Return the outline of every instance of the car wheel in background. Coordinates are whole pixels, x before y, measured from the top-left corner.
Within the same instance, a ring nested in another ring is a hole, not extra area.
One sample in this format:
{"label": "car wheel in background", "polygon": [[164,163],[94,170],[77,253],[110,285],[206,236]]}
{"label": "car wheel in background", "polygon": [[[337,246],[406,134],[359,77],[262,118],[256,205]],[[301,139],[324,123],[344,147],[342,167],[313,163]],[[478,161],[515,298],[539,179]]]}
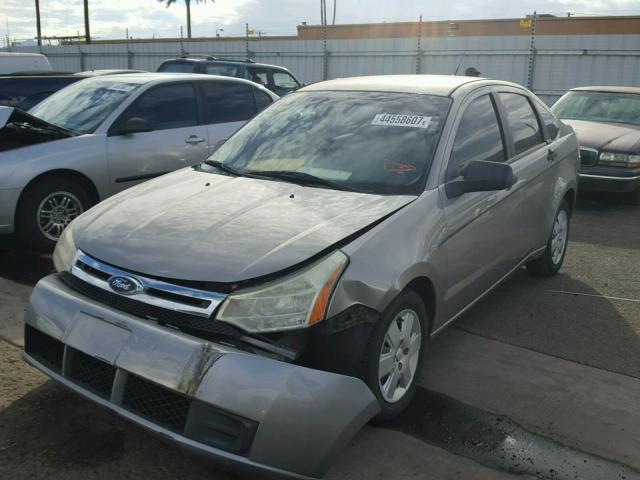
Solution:
{"label": "car wheel in background", "polygon": [[82,187],[72,180],[62,177],[49,177],[35,183],[24,192],[18,207],[17,216],[17,225],[20,238],[31,247],[46,252],[52,251],[58,238],[67,225],[91,206],[90,196]]}
{"label": "car wheel in background", "polygon": [[429,334],[427,311],[421,298],[414,290],[406,290],[399,295],[384,312],[371,334],[365,353],[366,382],[378,400],[382,411],[373,422],[383,422],[390,421],[404,411],[414,396],[416,390],[425,352],[427,347]]}
{"label": "car wheel in background", "polygon": [[568,244],[570,220],[570,209],[568,203],[563,200],[555,216],[551,234],[549,239],[543,256],[527,264],[528,271],[536,275],[545,276],[553,276],[559,271],[563,263],[565,257]]}

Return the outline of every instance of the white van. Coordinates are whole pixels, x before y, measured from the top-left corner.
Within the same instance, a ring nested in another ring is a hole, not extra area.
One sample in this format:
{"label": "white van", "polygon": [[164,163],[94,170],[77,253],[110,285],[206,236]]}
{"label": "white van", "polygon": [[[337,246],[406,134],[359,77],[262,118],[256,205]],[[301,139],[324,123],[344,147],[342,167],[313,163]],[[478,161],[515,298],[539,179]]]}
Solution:
{"label": "white van", "polygon": [[45,55],[36,53],[26,53],[0,52],[0,75],[4,75],[19,72],[44,72],[52,70],[50,63]]}

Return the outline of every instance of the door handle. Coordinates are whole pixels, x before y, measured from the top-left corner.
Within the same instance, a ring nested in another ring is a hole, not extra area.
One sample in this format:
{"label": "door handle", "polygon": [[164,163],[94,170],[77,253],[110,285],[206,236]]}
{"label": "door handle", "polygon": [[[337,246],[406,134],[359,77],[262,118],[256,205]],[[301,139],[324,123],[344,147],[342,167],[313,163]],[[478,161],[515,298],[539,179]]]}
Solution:
{"label": "door handle", "polygon": [[195,144],[200,143],[205,141],[205,139],[196,135],[192,135],[185,139],[185,143],[191,144]]}
{"label": "door handle", "polygon": [[550,161],[554,161],[557,157],[557,152],[550,148],[548,150],[547,156],[547,160]]}

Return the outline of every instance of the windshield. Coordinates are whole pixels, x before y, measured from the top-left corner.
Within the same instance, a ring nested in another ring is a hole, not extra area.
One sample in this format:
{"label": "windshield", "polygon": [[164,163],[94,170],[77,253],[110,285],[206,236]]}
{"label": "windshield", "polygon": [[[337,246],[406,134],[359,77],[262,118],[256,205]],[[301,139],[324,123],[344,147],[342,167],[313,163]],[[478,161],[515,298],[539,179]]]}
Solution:
{"label": "windshield", "polygon": [[44,100],[29,111],[33,115],[52,124],[81,133],[92,133],[140,84],[123,81],[89,79],[75,83],[57,92]]}
{"label": "windshield", "polygon": [[[397,93],[338,91],[302,92],[289,95],[275,103],[234,135],[209,158],[209,163],[222,162],[224,166],[242,174],[268,172],[284,181],[294,181],[314,177],[325,180],[324,186],[338,185],[346,189],[369,192],[395,194],[416,194],[421,191],[450,105],[449,98],[427,95]],[[297,172],[292,175],[282,172]]]}
{"label": "windshield", "polygon": [[640,95],[634,94],[599,92],[581,91],[570,92],[553,105],[552,110],[560,119],[572,119],[602,122],[622,123],[640,125]]}

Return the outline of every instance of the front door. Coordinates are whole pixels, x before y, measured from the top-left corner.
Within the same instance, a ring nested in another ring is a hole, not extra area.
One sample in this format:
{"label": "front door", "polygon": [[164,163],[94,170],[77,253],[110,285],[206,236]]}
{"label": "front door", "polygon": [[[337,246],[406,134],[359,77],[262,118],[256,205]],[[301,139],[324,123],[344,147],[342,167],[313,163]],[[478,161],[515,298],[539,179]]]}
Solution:
{"label": "front door", "polygon": [[206,158],[209,145],[207,127],[198,121],[198,111],[194,86],[190,81],[156,86],[142,93],[140,97],[133,102],[114,123],[109,131],[117,133],[118,125],[132,118],[141,118],[149,124],[153,131],[121,135],[110,133],[107,140],[107,148],[112,189],[115,193],[143,181],[180,168],[197,164]]}
{"label": "front door", "polygon": [[[447,256],[447,282],[444,304],[444,318],[451,319],[508,273],[517,261],[517,247],[513,239],[514,230],[519,229],[522,189],[516,183],[510,190],[466,193],[456,198],[448,198],[445,187],[441,185],[440,192],[444,208],[447,229],[443,246]],[[443,184],[462,176],[467,165],[474,160],[498,162],[505,162],[508,157],[505,138],[499,124],[495,101],[488,90],[469,100],[458,123]]]}

